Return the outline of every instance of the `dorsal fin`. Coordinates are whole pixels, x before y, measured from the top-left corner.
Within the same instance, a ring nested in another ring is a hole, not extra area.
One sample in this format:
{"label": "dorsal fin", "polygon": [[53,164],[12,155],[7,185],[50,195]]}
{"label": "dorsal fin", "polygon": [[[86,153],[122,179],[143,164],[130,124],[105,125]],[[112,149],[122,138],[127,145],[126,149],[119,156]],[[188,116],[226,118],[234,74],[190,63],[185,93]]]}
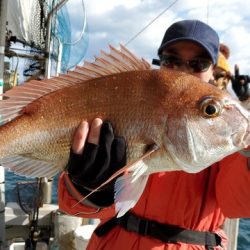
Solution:
{"label": "dorsal fin", "polygon": [[120,51],[109,45],[110,53],[102,51],[100,56],[96,57],[94,62],[84,61],[83,66],[78,66],[73,70],[66,73],[68,74],[61,74],[57,77],[52,78],[39,81],[37,80],[32,80],[21,85],[13,88],[2,95],[4,99],[0,101],[0,124],[8,122],[21,115],[24,107],[41,97],[57,90],[95,78],[127,71],[138,70],[142,70],[151,69],[150,64],[143,59],[139,59],[135,56],[126,48],[122,45],[120,45]]}

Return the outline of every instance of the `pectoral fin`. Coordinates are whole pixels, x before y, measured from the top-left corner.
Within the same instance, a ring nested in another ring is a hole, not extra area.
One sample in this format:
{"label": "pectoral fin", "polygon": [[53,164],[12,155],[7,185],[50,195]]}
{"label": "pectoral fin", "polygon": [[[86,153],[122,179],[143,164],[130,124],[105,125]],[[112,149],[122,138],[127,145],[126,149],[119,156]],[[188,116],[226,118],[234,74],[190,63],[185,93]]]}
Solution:
{"label": "pectoral fin", "polygon": [[117,179],[115,185],[115,206],[117,213],[118,211],[117,217],[120,217],[126,213],[129,209],[133,208],[139,199],[142,194],[144,190],[149,176],[146,172],[148,168],[148,166],[144,164],[142,160],[138,162],[137,162],[134,167],[137,167],[136,171],[132,172],[126,173]]}

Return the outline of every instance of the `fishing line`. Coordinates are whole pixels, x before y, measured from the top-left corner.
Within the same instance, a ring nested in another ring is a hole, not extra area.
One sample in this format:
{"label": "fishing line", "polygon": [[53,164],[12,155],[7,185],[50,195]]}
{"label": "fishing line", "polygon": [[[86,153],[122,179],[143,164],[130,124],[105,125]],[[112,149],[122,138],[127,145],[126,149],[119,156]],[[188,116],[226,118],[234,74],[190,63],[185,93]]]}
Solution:
{"label": "fishing line", "polygon": [[179,1],[177,0],[176,0],[172,3],[165,9],[159,14],[151,21],[142,29],[130,39],[125,43],[125,47],[126,46],[139,36],[142,32],[146,29],[154,22],[162,15],[168,10],[175,4]]}

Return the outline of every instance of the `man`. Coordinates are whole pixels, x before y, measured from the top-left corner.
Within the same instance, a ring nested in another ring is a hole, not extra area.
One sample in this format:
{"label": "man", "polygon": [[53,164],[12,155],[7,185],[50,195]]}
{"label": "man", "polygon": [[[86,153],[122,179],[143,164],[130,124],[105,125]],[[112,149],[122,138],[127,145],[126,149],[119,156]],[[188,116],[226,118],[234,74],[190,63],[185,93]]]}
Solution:
{"label": "man", "polygon": [[[103,176],[107,179],[110,175],[126,163],[125,154],[125,143],[123,138],[114,136],[111,124],[96,118],[90,126],[85,122],[81,123],[75,134],[67,173],[63,173],[59,182],[59,205],[61,209],[71,214],[79,214],[84,217],[101,218],[102,223],[93,234],[87,249],[144,249],[221,249],[221,245],[226,248],[226,237],[221,227],[226,217],[250,217],[249,185],[250,181],[250,173],[247,167],[247,158],[238,153],[232,155],[196,174],[191,174],[181,171],[163,172],[151,175],[142,196],[134,208],[118,220],[115,216],[113,202],[113,184],[91,196],[84,203],[74,204],[83,196],[90,192],[98,183],[103,181]],[[214,79],[213,75],[218,56],[219,40],[217,33],[209,26],[197,20],[185,20],[173,24],[168,28],[158,51],[161,69],[172,68],[176,70],[185,71],[198,77],[204,81],[208,82]],[[105,159],[102,165],[95,163],[98,150]],[[116,160],[112,159],[111,151],[116,153]]]}

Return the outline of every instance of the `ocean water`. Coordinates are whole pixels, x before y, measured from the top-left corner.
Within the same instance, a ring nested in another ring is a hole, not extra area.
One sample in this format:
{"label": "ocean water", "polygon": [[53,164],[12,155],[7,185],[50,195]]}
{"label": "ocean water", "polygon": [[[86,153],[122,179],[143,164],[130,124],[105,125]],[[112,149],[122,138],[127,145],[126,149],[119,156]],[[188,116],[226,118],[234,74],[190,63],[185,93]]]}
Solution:
{"label": "ocean water", "polygon": [[250,219],[241,219],[240,222],[239,230],[238,243],[238,250],[246,250],[250,249]]}
{"label": "ocean water", "polygon": [[[5,172],[5,197],[6,203],[9,202],[16,202],[17,200],[16,185],[16,184],[20,182],[24,182],[28,181],[33,182],[35,181],[35,179],[31,179],[16,175],[10,172]],[[53,180],[53,185],[52,202],[53,204],[57,204],[57,186],[58,176],[56,176]]]}
{"label": "ocean water", "polygon": [[[16,183],[22,181],[32,180],[33,179],[29,179],[15,175],[9,172],[6,172],[5,177],[5,184],[6,182],[5,191],[5,198],[6,202],[17,201],[17,198],[15,190],[14,192],[16,185]],[[237,250],[246,250],[250,249],[250,218],[248,219],[241,219],[240,221],[240,225],[238,239],[238,246]],[[56,204],[57,202],[57,184],[58,176],[56,176],[53,181],[53,188],[52,203]]]}

